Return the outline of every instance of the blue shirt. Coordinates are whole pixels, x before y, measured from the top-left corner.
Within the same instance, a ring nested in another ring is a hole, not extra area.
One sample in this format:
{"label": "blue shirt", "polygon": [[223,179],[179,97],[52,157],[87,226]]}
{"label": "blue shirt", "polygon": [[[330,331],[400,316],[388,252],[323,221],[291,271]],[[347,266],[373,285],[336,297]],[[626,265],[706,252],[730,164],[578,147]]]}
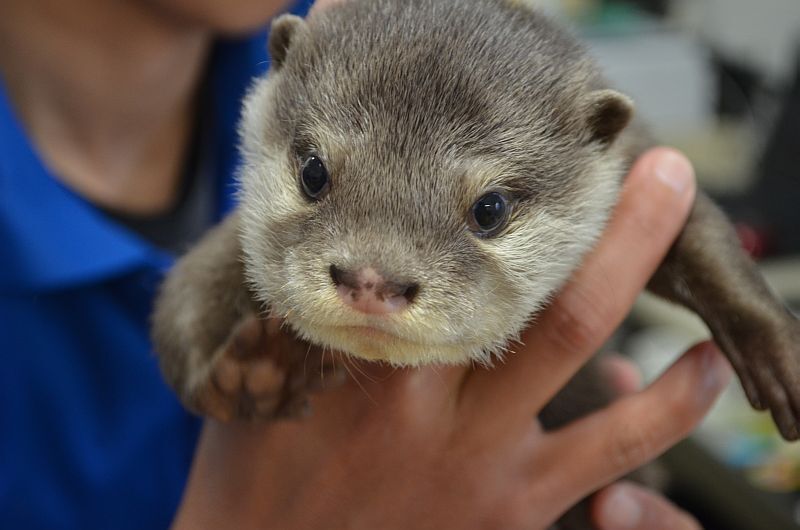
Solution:
{"label": "blue shirt", "polygon": [[[107,218],[51,175],[31,145],[0,86],[0,529],[153,529],[169,527],[184,487],[199,430],[199,420],[185,413],[170,390],[163,384],[148,338],[148,320],[156,287],[174,259]],[[254,76],[266,69],[266,36],[262,33],[243,40],[218,43],[211,62],[210,99],[220,216],[232,206],[232,175],[237,164],[236,130],[241,98]],[[311,1],[305,1],[295,11],[303,12]]]}

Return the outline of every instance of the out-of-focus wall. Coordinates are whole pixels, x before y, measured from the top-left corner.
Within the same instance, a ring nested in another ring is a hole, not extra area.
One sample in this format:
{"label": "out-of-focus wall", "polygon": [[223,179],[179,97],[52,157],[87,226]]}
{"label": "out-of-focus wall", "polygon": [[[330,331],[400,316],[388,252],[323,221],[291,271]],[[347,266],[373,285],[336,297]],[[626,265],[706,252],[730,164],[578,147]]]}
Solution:
{"label": "out-of-focus wall", "polygon": [[800,46],[800,0],[674,0],[675,6],[673,13],[680,24],[691,29],[720,53],[764,75],[775,85],[783,85],[793,74],[797,51]]}

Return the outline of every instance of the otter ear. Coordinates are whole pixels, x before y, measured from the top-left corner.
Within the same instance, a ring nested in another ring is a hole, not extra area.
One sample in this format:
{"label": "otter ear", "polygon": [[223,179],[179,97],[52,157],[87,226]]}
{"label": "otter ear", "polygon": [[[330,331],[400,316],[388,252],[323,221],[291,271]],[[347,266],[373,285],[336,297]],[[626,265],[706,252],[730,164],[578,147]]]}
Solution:
{"label": "otter ear", "polygon": [[605,89],[595,91],[589,94],[586,102],[587,124],[590,131],[591,141],[600,143],[604,146],[610,146],[629,123],[633,115],[634,107],[632,100],[628,97],[613,90]]}
{"label": "otter ear", "polygon": [[286,14],[277,18],[272,22],[271,27],[268,44],[268,49],[271,59],[273,68],[280,69],[285,61],[287,54],[297,30],[305,25],[305,21],[301,18],[297,16]]}

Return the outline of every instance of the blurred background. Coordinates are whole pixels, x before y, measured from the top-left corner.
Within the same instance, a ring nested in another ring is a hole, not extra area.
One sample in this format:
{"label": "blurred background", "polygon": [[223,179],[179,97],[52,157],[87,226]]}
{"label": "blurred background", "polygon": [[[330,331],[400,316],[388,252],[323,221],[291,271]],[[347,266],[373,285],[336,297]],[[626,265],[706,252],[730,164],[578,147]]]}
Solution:
{"label": "blurred background", "polygon": [[[529,0],[570,21],[605,69],[610,81],[636,101],[637,111],[647,119],[661,142],[682,149],[695,164],[700,184],[724,207],[735,223],[744,247],[757,259],[771,285],[795,312],[800,310],[800,0]],[[688,440],[663,458],[671,473],[670,496],[696,514],[708,530],[769,530],[800,528],[800,445],[782,442],[767,414],[752,412],[737,383],[731,386],[701,428]],[[687,312],[644,295],[613,346],[636,359],[648,379],[655,378],[685,347],[710,336],[703,324]]]}

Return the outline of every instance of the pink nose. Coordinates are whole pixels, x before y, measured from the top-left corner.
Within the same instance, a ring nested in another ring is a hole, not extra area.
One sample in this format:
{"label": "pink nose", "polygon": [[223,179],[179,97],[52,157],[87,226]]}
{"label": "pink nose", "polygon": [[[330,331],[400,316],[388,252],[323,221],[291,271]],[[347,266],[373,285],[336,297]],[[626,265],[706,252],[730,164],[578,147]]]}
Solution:
{"label": "pink nose", "polygon": [[399,312],[407,307],[415,298],[419,290],[418,284],[387,281],[376,271],[369,267],[353,272],[340,269],[332,265],[329,270],[331,277],[339,295],[345,304],[360,312],[368,314],[387,314]]}

